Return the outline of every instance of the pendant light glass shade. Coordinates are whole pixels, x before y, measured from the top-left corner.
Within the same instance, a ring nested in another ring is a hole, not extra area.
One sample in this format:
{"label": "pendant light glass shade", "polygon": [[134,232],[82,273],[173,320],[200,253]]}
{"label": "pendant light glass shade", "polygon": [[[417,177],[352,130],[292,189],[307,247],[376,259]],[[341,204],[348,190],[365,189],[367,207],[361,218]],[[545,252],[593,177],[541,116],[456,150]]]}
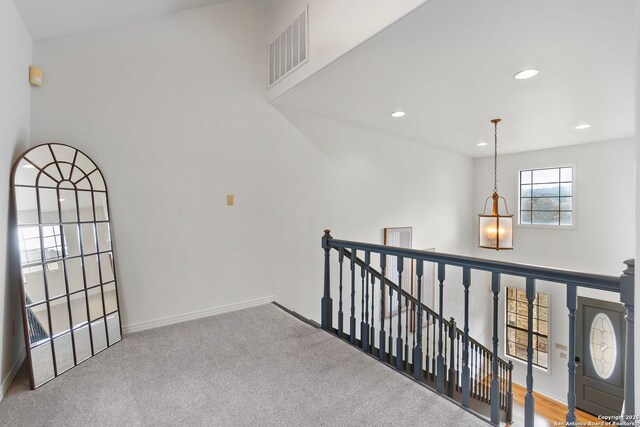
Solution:
{"label": "pendant light glass shade", "polygon": [[[479,223],[478,227],[479,233],[479,247],[488,249],[503,250],[513,249],[513,215],[508,212],[506,201],[503,197],[499,196],[497,189],[497,125],[501,119],[495,119],[491,121],[494,125],[495,133],[494,168],[494,191],[492,195],[486,199],[483,213],[479,215]],[[492,198],[492,213],[486,213],[487,203]],[[504,203],[505,213],[500,213],[499,208],[499,201],[501,198]]]}
{"label": "pendant light glass shade", "polygon": [[479,247],[498,250],[513,249],[513,216],[507,212],[506,214],[500,214],[498,210],[498,200],[503,198],[499,196],[496,191],[493,196],[487,199],[493,198],[493,211],[490,215],[484,213],[479,215]]}

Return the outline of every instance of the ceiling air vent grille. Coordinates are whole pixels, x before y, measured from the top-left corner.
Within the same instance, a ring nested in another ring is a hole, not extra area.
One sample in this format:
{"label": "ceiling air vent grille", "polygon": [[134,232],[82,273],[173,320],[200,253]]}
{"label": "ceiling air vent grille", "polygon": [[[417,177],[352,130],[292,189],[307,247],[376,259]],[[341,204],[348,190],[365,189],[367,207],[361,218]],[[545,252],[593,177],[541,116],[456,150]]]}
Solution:
{"label": "ceiling air vent grille", "polygon": [[308,61],[308,33],[307,8],[288,27],[269,44],[268,49],[269,60],[268,63],[268,81],[270,87],[274,85],[302,65]]}

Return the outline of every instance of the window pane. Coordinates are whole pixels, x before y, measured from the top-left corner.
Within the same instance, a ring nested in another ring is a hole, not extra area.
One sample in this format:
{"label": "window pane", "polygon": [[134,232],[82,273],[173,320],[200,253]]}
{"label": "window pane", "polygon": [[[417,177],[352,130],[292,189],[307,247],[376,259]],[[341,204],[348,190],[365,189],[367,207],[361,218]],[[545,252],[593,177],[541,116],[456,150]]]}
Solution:
{"label": "window pane", "polygon": [[538,212],[532,212],[532,224],[551,225],[559,225],[559,212],[555,211],[540,211]]}
{"label": "window pane", "polygon": [[558,211],[560,206],[559,205],[559,198],[550,198],[536,198],[530,199],[531,201],[532,210],[541,210],[548,211],[546,210]]}
{"label": "window pane", "polygon": [[563,210],[569,211],[572,210],[572,197],[561,197],[560,200],[560,209]]}
{"label": "window pane", "polygon": [[546,335],[548,334],[548,326],[547,322],[539,321],[538,330],[539,328],[539,333]]}
{"label": "window pane", "polygon": [[538,355],[538,363],[541,367],[546,368],[548,367],[548,357],[546,353],[543,353],[541,351]]}
{"label": "window pane", "polygon": [[520,223],[523,224],[531,224],[531,212],[529,211],[522,211],[521,214],[521,219]]}
{"label": "window pane", "polygon": [[559,184],[534,184],[532,187],[532,196],[537,197],[551,197],[555,196],[556,198],[559,194]]}
{"label": "window pane", "polygon": [[545,294],[538,294],[538,303],[540,306],[547,307],[548,305],[548,296]]}
{"label": "window pane", "polygon": [[560,225],[573,225],[572,216],[572,212],[561,212],[560,215]]}
{"label": "window pane", "polygon": [[529,198],[522,198],[521,201],[521,210],[531,210],[531,199]]}
{"label": "window pane", "polygon": [[538,310],[539,316],[541,320],[543,320],[547,321],[548,319],[548,309],[545,307],[539,307]]}
{"label": "window pane", "polygon": [[533,170],[533,183],[551,183],[559,181],[559,169],[555,168],[551,169]]}
{"label": "window pane", "polygon": [[531,182],[531,177],[532,171],[528,170],[530,171],[521,171],[521,184],[530,184]]}
{"label": "window pane", "polygon": [[527,348],[528,347],[524,346],[516,345],[516,357],[521,359],[526,360],[527,356],[526,352]]}
{"label": "window pane", "polygon": [[564,182],[571,182],[572,180],[572,167],[568,167],[566,168],[562,168],[561,171],[561,181]]}
{"label": "window pane", "polygon": [[560,187],[560,195],[563,196],[572,196],[572,184],[570,183],[562,183]]}
{"label": "window pane", "polygon": [[528,321],[526,315],[524,316],[518,315],[517,318],[517,325],[515,325],[519,328],[522,328],[527,329],[528,327]]}
{"label": "window pane", "polygon": [[538,337],[537,342],[537,349],[541,351],[546,353],[548,350],[548,342],[547,338],[543,337]]}
{"label": "window pane", "polygon": [[531,185],[522,185],[521,188],[521,197],[530,197],[532,192]]}

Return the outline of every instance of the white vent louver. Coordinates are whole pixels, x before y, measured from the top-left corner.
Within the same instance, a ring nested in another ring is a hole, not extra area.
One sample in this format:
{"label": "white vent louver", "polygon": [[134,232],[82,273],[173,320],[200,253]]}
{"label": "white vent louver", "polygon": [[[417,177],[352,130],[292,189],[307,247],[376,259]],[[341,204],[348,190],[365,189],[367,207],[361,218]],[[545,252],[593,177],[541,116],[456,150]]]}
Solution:
{"label": "white vent louver", "polygon": [[308,55],[307,8],[288,27],[269,44],[268,51],[269,57],[268,64],[269,68],[268,73],[268,81],[270,87],[294,71],[308,61]]}

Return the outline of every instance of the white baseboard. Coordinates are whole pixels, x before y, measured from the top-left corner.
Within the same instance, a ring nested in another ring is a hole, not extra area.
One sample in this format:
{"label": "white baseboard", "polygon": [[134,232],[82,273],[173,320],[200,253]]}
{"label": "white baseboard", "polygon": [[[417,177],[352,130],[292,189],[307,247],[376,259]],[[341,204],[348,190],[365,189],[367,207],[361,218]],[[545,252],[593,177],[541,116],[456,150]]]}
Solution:
{"label": "white baseboard", "polygon": [[14,364],[11,369],[7,374],[2,380],[2,389],[0,395],[0,402],[1,402],[9,387],[22,364],[26,357],[26,352],[25,348],[22,348]]}
{"label": "white baseboard", "polygon": [[138,323],[123,325],[123,333],[127,334],[183,322],[225,313],[270,303],[275,301],[275,296],[268,296],[260,298],[222,306],[201,310],[191,312]]}

